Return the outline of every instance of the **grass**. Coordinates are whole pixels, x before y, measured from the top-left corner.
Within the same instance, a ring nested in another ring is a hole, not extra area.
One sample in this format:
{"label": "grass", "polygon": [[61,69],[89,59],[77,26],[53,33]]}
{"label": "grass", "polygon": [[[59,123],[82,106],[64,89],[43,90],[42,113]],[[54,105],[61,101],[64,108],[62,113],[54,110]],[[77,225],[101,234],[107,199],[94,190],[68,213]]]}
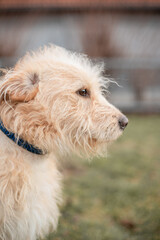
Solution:
{"label": "grass", "polygon": [[58,228],[56,233],[51,234],[46,240],[160,240],[160,116],[146,116],[142,117],[134,116],[129,117],[130,122],[123,136],[115,143],[110,147],[108,158],[94,159],[92,163],[85,161],[71,161],[64,170],[64,203],[61,209],[62,214],[60,219]]}

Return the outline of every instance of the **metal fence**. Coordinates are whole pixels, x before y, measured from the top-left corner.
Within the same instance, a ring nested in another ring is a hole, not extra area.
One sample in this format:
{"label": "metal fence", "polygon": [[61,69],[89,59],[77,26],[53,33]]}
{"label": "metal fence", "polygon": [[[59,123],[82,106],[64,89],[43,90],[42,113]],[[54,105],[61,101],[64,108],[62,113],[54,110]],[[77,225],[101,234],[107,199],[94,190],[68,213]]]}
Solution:
{"label": "metal fence", "polygon": [[[134,113],[160,113],[160,22],[160,12],[155,13],[151,12],[146,13],[142,12],[116,11],[111,12],[106,10],[97,12],[95,11],[70,11],[66,9],[62,11],[43,11],[39,12],[35,11],[28,12],[24,11],[0,13],[0,67],[12,67],[20,57],[24,55],[26,51],[34,50],[44,45],[51,43],[64,47],[70,50],[85,53],[91,57],[95,61],[103,61],[105,64],[105,75],[115,80],[111,82],[109,89],[110,93],[107,97],[111,102],[124,111]],[[118,84],[112,83],[116,81]]]}
{"label": "metal fence", "polygon": [[106,73],[109,73],[109,76],[113,78],[117,82],[119,86],[111,82],[110,91],[111,93],[110,98],[113,103],[119,107],[124,111],[132,113],[160,113],[160,59],[133,59],[116,58],[112,59],[104,59],[105,64],[106,68]]}

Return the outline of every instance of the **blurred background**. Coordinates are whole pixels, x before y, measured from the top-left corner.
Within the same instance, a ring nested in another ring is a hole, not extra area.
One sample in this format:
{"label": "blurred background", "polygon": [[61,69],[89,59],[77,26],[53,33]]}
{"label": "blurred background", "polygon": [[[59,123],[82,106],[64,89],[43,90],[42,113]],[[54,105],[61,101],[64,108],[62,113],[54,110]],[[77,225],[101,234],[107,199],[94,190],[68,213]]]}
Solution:
{"label": "blurred background", "polygon": [[18,58],[24,55],[26,51],[34,50],[48,43],[53,43],[74,51],[82,52],[87,54],[93,58],[104,61],[106,65],[106,74],[116,80],[121,87],[120,88],[113,84],[110,89],[112,93],[111,97],[111,101],[123,110],[130,112],[144,112],[155,113],[160,112],[160,82],[159,78],[160,70],[160,16],[159,14],[160,0],[0,0],[0,7],[1,12],[0,19],[0,65],[4,67],[6,66],[10,67],[15,63]]}
{"label": "blurred background", "polygon": [[63,167],[64,179],[64,203],[61,210],[62,214],[57,232],[50,235],[45,239],[69,240],[160,240],[160,129],[160,0],[0,0],[0,67],[12,67],[20,57],[24,55],[26,51],[35,50],[41,46],[53,43],[71,50],[87,54],[95,61],[103,61],[105,65],[105,75],[115,80],[119,85],[112,83],[109,88],[110,93],[108,97],[110,101],[128,115],[130,122],[123,136],[110,148],[107,160],[102,158],[96,159],[90,164],[86,161],[66,161]]}

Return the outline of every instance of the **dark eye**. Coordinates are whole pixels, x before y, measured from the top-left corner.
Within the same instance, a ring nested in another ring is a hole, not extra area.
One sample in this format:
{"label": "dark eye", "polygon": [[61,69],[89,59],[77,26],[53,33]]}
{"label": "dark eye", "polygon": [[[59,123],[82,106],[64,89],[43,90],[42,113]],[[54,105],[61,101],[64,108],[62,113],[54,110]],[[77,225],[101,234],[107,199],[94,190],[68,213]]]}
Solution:
{"label": "dark eye", "polygon": [[90,95],[89,91],[86,89],[81,89],[77,91],[77,95],[78,94],[81,96],[85,97],[89,97]]}

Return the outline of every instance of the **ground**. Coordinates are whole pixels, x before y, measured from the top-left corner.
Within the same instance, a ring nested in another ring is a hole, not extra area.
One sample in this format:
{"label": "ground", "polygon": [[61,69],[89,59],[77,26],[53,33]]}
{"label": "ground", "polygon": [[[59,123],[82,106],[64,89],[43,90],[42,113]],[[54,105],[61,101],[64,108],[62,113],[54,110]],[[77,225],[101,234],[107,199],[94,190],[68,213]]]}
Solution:
{"label": "ground", "polygon": [[160,240],[160,116],[129,116],[129,125],[121,138],[116,141],[109,149],[108,158],[95,159],[91,162],[79,160],[64,164],[64,192],[64,202],[61,211],[61,217],[59,222],[59,226],[56,233],[51,234],[46,240]]}

